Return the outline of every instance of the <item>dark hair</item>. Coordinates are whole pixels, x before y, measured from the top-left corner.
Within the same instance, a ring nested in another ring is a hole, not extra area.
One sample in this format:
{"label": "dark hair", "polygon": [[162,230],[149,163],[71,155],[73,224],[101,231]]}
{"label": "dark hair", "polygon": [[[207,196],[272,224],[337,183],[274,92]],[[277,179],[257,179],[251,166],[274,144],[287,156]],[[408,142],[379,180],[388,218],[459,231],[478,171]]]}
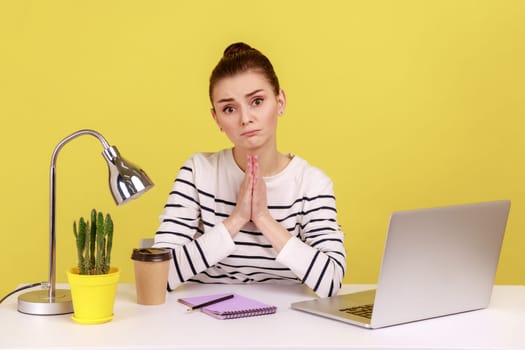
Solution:
{"label": "dark hair", "polygon": [[212,92],[215,85],[218,81],[226,77],[230,77],[250,70],[260,71],[272,86],[274,91],[275,95],[279,95],[280,87],[279,82],[272,65],[269,59],[259,51],[242,42],[238,42],[230,45],[224,50],[223,56],[214,69],[210,77],[209,88],[209,96],[212,101]]}

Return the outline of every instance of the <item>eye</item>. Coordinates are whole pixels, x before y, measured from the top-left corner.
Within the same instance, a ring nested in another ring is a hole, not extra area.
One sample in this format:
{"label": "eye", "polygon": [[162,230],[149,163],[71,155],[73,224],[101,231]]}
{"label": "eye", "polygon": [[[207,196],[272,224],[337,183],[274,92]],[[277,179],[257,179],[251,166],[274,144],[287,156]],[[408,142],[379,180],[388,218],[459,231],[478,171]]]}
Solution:
{"label": "eye", "polygon": [[259,98],[255,98],[252,102],[252,106],[253,105],[257,106],[262,104],[264,100],[263,98],[257,97]]}
{"label": "eye", "polygon": [[230,106],[227,106],[222,109],[223,113],[228,114],[230,114],[234,112],[235,110],[234,108]]}

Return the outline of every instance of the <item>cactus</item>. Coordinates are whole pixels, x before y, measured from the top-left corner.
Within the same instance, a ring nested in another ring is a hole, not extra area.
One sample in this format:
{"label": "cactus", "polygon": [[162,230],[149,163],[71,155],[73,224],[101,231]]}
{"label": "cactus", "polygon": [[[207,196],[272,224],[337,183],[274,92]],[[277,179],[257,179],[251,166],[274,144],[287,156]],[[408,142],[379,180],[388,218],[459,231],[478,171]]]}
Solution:
{"label": "cactus", "polygon": [[105,259],[105,273],[108,273],[109,271],[111,256],[112,245],[113,239],[113,222],[110,215],[106,213],[106,217],[104,223],[104,231],[107,232],[106,252]]}
{"label": "cactus", "polygon": [[[96,236],[96,224],[95,225],[91,225],[89,232],[90,232],[89,240],[89,260],[90,258],[89,263],[91,266],[95,266],[95,258]],[[96,223],[97,216],[97,211],[94,209],[92,209],[91,214],[91,221],[92,223]]]}
{"label": "cactus", "polygon": [[100,274],[108,274],[110,266],[112,245],[113,237],[113,222],[109,213],[104,216],[104,214],[93,209],[91,213],[91,222],[87,221],[82,217],[79,220],[77,230],[77,223],[73,221],[73,230],[76,241],[78,264],[79,273],[91,275]]}

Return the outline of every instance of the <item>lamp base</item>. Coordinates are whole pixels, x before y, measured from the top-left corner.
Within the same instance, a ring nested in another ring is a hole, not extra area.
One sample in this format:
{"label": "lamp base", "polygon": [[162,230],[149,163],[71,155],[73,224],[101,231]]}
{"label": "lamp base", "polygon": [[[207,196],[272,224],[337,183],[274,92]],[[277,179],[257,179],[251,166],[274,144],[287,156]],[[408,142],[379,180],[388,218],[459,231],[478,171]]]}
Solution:
{"label": "lamp base", "polygon": [[18,311],[22,313],[34,315],[57,315],[73,313],[73,305],[70,290],[62,289],[55,289],[55,298],[49,299],[49,289],[45,289],[43,290],[33,291],[23,294],[18,297]]}

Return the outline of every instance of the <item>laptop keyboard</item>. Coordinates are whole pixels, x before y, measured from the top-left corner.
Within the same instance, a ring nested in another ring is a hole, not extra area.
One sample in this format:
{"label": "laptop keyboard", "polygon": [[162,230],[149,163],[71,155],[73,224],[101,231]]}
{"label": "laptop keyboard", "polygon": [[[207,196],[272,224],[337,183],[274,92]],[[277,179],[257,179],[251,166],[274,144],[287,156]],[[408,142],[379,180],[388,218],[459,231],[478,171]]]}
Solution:
{"label": "laptop keyboard", "polygon": [[373,307],[373,304],[365,304],[367,305],[363,305],[345,308],[338,310],[340,311],[366,318],[371,319]]}

